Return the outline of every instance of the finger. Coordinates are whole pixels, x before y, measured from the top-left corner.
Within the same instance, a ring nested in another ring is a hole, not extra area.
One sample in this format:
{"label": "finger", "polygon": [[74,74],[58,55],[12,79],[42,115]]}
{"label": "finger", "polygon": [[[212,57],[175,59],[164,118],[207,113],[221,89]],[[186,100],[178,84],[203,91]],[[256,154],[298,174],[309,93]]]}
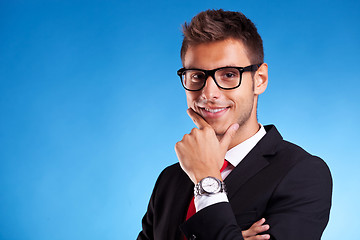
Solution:
{"label": "finger", "polygon": [[245,240],[265,240],[270,239],[270,235],[268,234],[262,234],[264,235],[259,235],[248,237],[244,237]]}
{"label": "finger", "polygon": [[230,146],[231,141],[239,127],[239,125],[238,123],[234,123],[229,127],[220,141],[221,146],[222,144],[223,149],[226,149],[227,151],[229,144]]}
{"label": "finger", "polygon": [[270,226],[268,224],[262,225],[265,221],[265,219],[260,219],[260,220],[254,223],[248,230],[242,231],[244,237],[248,237],[255,236],[255,235],[266,231],[269,230]]}
{"label": "finger", "polygon": [[260,226],[252,227],[250,229],[249,228],[245,234],[247,236],[254,236],[258,234],[266,231],[269,230],[270,226],[268,225],[264,225]]}
{"label": "finger", "polygon": [[195,112],[192,108],[188,108],[187,112],[188,114],[195,124],[199,129],[204,129],[202,128],[210,126],[205,120],[202,116]]}
{"label": "finger", "polygon": [[261,225],[266,221],[265,218],[261,218],[259,221],[255,222],[252,226],[260,226]]}
{"label": "finger", "polygon": [[257,234],[257,233],[254,229],[255,227],[260,226],[265,222],[265,218],[262,218],[259,220],[253,224],[252,224],[250,228],[244,231],[243,232],[243,236],[245,237],[249,237]]}

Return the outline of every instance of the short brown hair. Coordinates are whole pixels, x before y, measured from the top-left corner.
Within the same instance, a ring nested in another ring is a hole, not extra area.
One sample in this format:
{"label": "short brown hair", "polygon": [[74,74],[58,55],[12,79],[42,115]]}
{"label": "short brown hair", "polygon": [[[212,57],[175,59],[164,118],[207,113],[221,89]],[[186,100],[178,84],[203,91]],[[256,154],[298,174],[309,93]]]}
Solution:
{"label": "short brown hair", "polygon": [[181,58],[184,62],[184,58],[189,46],[194,46],[202,43],[206,43],[223,40],[230,38],[242,41],[249,53],[249,58],[252,64],[263,63],[264,59],[263,45],[262,40],[253,22],[240,12],[226,11],[221,9],[217,10],[208,10],[201,12],[194,17],[189,24],[185,22],[183,26],[183,33],[184,37],[181,49]]}

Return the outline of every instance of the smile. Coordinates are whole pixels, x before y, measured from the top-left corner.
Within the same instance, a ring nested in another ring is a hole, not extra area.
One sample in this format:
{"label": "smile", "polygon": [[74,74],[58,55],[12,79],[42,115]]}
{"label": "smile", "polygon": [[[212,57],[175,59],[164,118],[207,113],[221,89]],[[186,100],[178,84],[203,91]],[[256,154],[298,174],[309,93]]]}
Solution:
{"label": "smile", "polygon": [[222,108],[220,108],[214,109],[204,108],[205,111],[213,113],[216,113],[226,109],[226,107]]}
{"label": "smile", "polygon": [[199,110],[200,115],[207,120],[213,120],[221,118],[225,114],[228,112],[229,108],[230,107],[212,108],[204,107],[200,107]]}

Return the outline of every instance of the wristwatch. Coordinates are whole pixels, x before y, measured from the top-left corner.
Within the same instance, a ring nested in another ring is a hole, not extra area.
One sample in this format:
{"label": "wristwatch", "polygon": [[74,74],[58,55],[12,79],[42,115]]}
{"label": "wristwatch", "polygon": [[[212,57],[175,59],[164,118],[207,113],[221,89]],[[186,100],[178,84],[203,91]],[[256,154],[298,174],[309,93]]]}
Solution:
{"label": "wristwatch", "polygon": [[211,176],[203,178],[199,183],[198,183],[195,185],[194,190],[194,196],[205,195],[209,195],[221,192],[226,192],[225,187],[225,183],[214,177],[209,177]]}

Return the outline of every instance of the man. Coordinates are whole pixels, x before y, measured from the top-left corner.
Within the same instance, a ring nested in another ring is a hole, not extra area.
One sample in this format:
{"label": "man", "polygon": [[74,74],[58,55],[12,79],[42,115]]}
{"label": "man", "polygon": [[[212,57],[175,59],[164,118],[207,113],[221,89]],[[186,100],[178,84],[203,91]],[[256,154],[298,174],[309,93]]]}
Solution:
{"label": "man", "polygon": [[328,220],[331,203],[332,182],[329,169],[321,159],[306,152],[294,144],[284,141],[274,125],[263,126],[257,122],[257,108],[258,96],[265,91],[268,83],[268,66],[263,61],[263,50],[262,41],[254,24],[241,13],[218,10],[210,10],[200,13],[192,19],[190,24],[185,24],[183,29],[184,37],[181,53],[183,67],[178,72],[186,92],[189,115],[197,126],[174,147],[180,162],[165,169],[158,178],[146,213],[143,219],[143,228],[137,239],[236,239],[253,239],[303,240],[320,239]]}

